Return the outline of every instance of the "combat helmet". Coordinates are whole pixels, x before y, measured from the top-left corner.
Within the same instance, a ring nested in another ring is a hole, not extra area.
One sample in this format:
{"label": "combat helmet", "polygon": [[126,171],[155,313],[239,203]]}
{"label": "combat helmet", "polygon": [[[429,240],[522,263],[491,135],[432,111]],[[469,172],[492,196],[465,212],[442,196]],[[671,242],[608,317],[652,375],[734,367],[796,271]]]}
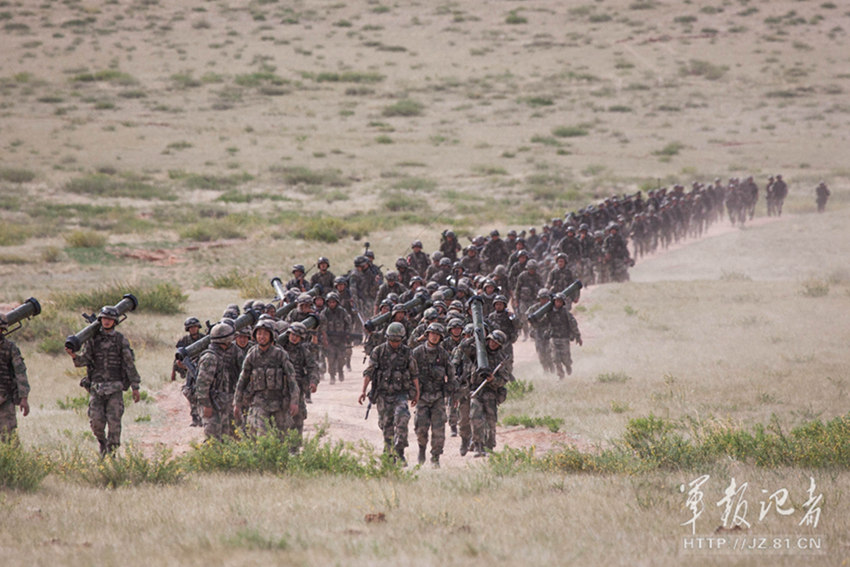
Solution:
{"label": "combat helmet", "polygon": [[233,326],[220,322],[213,326],[210,332],[210,342],[214,344],[224,344],[229,343],[235,332]]}
{"label": "combat helmet", "polygon": [[184,330],[188,332],[191,327],[196,326],[200,327],[201,325],[200,321],[195,317],[189,317],[191,318],[187,318],[184,322]]}
{"label": "combat helmet", "polygon": [[491,332],[486,338],[488,340],[492,340],[499,344],[500,346],[504,346],[508,341],[507,337],[503,331],[497,329]]}
{"label": "combat helmet", "polygon": [[399,322],[391,322],[388,326],[385,332],[385,335],[388,340],[403,340],[406,334],[405,328],[403,324]]}
{"label": "combat helmet", "polygon": [[304,338],[307,336],[308,331],[304,323],[300,322],[294,322],[289,325],[289,332],[299,337]]}
{"label": "combat helmet", "polygon": [[275,322],[270,318],[261,318],[256,324],[253,329],[252,336],[256,341],[257,337],[257,332],[262,329],[267,330],[270,334],[272,341],[275,336]]}

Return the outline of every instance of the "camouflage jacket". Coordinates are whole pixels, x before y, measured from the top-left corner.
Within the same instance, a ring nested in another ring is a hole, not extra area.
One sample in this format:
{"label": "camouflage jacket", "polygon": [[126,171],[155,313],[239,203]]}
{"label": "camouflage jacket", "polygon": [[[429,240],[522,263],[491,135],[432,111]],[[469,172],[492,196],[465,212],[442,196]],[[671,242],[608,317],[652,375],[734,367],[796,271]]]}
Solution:
{"label": "camouflage jacket", "polygon": [[329,269],[323,273],[320,271],[313,274],[310,279],[310,288],[315,287],[316,284],[321,285],[322,293],[326,294],[334,289],[334,284],[335,276]]}
{"label": "camouflage jacket", "polygon": [[488,323],[489,322],[492,329],[497,329],[503,331],[507,337],[510,343],[512,343],[516,341],[518,337],[518,321],[514,313],[510,312],[507,308],[500,312],[494,310],[487,318]]}
{"label": "camouflage jacket", "polygon": [[545,323],[549,336],[554,339],[577,340],[581,338],[576,319],[565,306],[559,308],[554,308],[546,314]]}
{"label": "camouflage jacket", "polygon": [[88,367],[88,380],[93,384],[112,382],[122,382],[126,386],[130,385],[134,389],[139,389],[140,377],[135,366],[134,354],[127,339],[119,332],[114,330],[106,331],[101,328],[84,345],[81,353],[74,358],[74,367]]}
{"label": "camouflage jacket", "polygon": [[25,364],[19,349],[16,344],[0,335],[0,405],[7,400],[12,400],[14,404],[18,404],[22,398],[28,397],[30,389],[27,377]]}
{"label": "camouflage jacket", "polygon": [[[498,369],[494,375],[494,380],[482,389],[482,392],[492,393],[494,394],[510,380],[512,369],[511,361],[508,358],[508,354],[503,347],[494,351],[487,348],[488,362],[488,367],[493,370]],[[470,387],[473,391],[488,377],[473,371],[470,377]],[[472,356],[476,356],[474,348]]]}
{"label": "camouflage jacket", "polygon": [[377,308],[380,304],[389,294],[394,293],[400,296],[408,289],[402,284],[398,282],[391,286],[390,286],[388,282],[384,282],[378,289],[377,294],[375,297],[375,305]]}
{"label": "camouflage jacket", "polygon": [[575,279],[573,272],[567,265],[564,268],[556,267],[550,272],[546,286],[550,292],[555,293],[561,292],[572,283]]}
{"label": "camouflage jacket", "polygon": [[285,404],[297,402],[300,392],[299,387],[295,379],[295,372],[286,352],[281,348],[275,345],[271,345],[264,351],[256,344],[249,351],[244,361],[235,393],[234,406],[243,406],[247,404],[261,406],[268,411],[277,411],[283,408]]}
{"label": "camouflage jacket", "polygon": [[349,334],[352,322],[351,317],[342,306],[337,306],[334,310],[327,306],[320,314],[321,327],[327,339],[329,346],[341,348],[348,344],[350,340]]}
{"label": "camouflage jacket", "polygon": [[303,340],[297,344],[292,343],[287,336],[282,348],[286,351],[295,374],[295,378],[301,393],[305,395],[310,389],[310,385],[318,385],[319,381],[319,368],[316,360],[308,345]]}
{"label": "camouflage jacket", "polygon": [[416,392],[415,380],[417,380],[418,370],[416,362],[412,355],[412,351],[408,346],[401,344],[394,350],[390,344],[386,342],[376,347],[371,353],[368,364],[363,374],[371,380],[374,392],[383,397],[392,397],[406,394],[409,400],[415,398]]}
{"label": "camouflage jacket", "polygon": [[420,275],[424,275],[431,263],[430,255],[421,251],[419,252],[413,252],[407,256],[408,264]]}
{"label": "camouflage jacket", "polygon": [[526,270],[519,275],[516,282],[514,297],[518,300],[526,302],[535,301],[538,290],[542,287],[542,282],[540,276],[536,271],[532,274],[530,271]]}
{"label": "camouflage jacket", "polygon": [[[204,337],[204,333],[200,333],[194,338],[188,334],[184,335],[176,344],[176,349],[185,348]],[[174,362],[174,369],[185,379],[187,370],[177,365],[176,359]],[[196,366],[202,353],[201,353],[191,359]]]}
{"label": "camouflage jacket", "polygon": [[449,353],[439,345],[432,347],[428,344],[423,344],[412,350],[412,357],[416,364],[421,396],[427,401],[437,400],[455,392],[458,388],[454,368],[450,361]]}
{"label": "camouflage jacket", "polygon": [[220,399],[225,396],[229,397],[234,391],[240,370],[238,354],[238,347],[231,345],[226,349],[222,349],[218,344],[211,344],[205,352],[201,355],[198,367],[198,375],[196,383],[196,393],[198,401],[203,407],[214,407],[221,410]]}

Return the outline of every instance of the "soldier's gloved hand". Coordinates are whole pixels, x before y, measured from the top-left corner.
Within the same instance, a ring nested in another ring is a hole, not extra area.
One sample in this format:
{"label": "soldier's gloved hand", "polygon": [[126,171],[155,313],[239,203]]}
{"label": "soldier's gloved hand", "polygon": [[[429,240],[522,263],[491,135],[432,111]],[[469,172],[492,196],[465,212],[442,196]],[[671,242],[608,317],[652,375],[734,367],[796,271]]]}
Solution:
{"label": "soldier's gloved hand", "polygon": [[26,397],[22,397],[20,401],[20,407],[22,411],[22,416],[27,416],[29,413],[30,409],[28,404],[28,400]]}
{"label": "soldier's gloved hand", "polygon": [[577,341],[578,345],[581,346],[583,345],[583,342],[581,338],[578,338]]}
{"label": "soldier's gloved hand", "polygon": [[65,346],[65,350],[67,354],[73,358],[75,358],[75,354],[70,348],[66,347]]}
{"label": "soldier's gloved hand", "polygon": [[299,411],[299,407],[297,403],[291,403],[289,407],[290,413],[291,416],[294,417],[298,415]]}
{"label": "soldier's gloved hand", "polygon": [[358,398],[358,404],[361,406],[366,398],[366,395],[364,391]]}
{"label": "soldier's gloved hand", "polygon": [[138,389],[133,389],[132,392],[132,398],[135,404],[140,402],[140,393]]}
{"label": "soldier's gloved hand", "polygon": [[213,408],[211,407],[204,407],[203,410],[203,417],[208,419],[212,417],[213,415]]}
{"label": "soldier's gloved hand", "polygon": [[310,392],[312,393],[316,393],[317,389],[317,385],[313,383],[311,383],[310,386]]}

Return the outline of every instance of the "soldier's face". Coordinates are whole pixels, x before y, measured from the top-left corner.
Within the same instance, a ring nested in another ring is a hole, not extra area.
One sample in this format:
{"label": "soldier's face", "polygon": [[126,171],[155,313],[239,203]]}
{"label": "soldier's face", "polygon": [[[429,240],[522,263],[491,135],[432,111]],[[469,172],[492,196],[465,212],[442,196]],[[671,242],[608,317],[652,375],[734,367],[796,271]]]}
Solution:
{"label": "soldier's face", "polygon": [[328,300],[327,305],[331,310],[335,309],[338,305],[338,303],[336,300],[330,299],[332,300]]}
{"label": "soldier's face", "polygon": [[557,263],[560,268],[563,268],[566,264],[566,260],[562,258],[557,260]]}
{"label": "soldier's face", "polygon": [[114,328],[116,322],[114,319],[107,317],[102,317],[101,320],[101,324],[102,328],[108,330]]}
{"label": "soldier's face", "polygon": [[563,307],[565,305],[564,301],[555,298],[554,303],[555,308],[559,309]]}
{"label": "soldier's face", "polygon": [[290,343],[295,344],[301,343],[301,339],[302,340],[300,336],[294,333],[290,332],[288,335]]}
{"label": "soldier's face", "polygon": [[401,345],[402,341],[401,339],[388,339],[387,341],[390,346],[394,349],[396,349]]}
{"label": "soldier's face", "polygon": [[442,336],[438,333],[431,331],[433,332],[428,332],[427,340],[432,346],[436,346],[437,345],[441,342],[442,338]]}
{"label": "soldier's face", "polygon": [[327,263],[322,262],[322,263],[319,264],[318,267],[321,272],[325,272],[328,268],[329,267]]}
{"label": "soldier's face", "polygon": [[188,329],[189,334],[194,337],[198,335],[200,330],[200,326],[195,325],[197,326],[193,326]]}
{"label": "soldier's face", "polygon": [[504,311],[506,307],[504,303],[500,301],[501,302],[495,302],[494,305],[494,309],[498,312]]}
{"label": "soldier's face", "polygon": [[496,341],[492,339],[490,339],[486,342],[488,342],[488,348],[492,351],[498,350],[499,349],[501,345]]}
{"label": "soldier's face", "polygon": [[256,331],[255,337],[257,342],[261,347],[269,345],[271,341],[271,333],[266,329],[261,328]]}
{"label": "soldier's face", "polygon": [[236,339],[235,340],[237,344],[240,348],[244,348],[248,343],[249,341],[249,337],[245,335],[237,335]]}
{"label": "soldier's face", "polygon": [[462,333],[462,328],[458,327],[455,327],[450,330],[451,335],[456,338],[460,337]]}

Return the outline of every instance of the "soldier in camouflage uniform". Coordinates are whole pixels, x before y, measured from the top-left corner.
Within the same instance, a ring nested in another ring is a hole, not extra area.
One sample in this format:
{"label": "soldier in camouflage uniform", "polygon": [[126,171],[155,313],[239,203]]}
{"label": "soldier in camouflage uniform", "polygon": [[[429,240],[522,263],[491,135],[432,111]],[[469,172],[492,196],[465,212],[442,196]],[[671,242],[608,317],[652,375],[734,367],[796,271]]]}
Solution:
{"label": "soldier in camouflage uniform", "polygon": [[[563,253],[559,253],[556,257],[556,267],[550,272],[547,280],[546,287],[554,293],[560,292],[564,290],[576,280],[575,275],[568,265],[567,259],[567,255]],[[580,295],[580,291],[576,291],[572,297],[574,302],[578,302]]]}
{"label": "soldier in camouflage uniform", "polygon": [[412,253],[407,256],[407,261],[410,266],[418,275],[423,276],[425,275],[431,263],[429,255],[422,250],[423,246],[421,240],[414,240],[411,244]]}
{"label": "soldier in camouflage uniform", "polygon": [[399,282],[399,274],[394,271],[388,271],[385,277],[385,281],[379,288],[375,299],[376,303],[374,311],[376,314],[379,310],[380,302],[387,298],[391,294],[395,294],[400,297],[407,289],[404,285]]}
{"label": "soldier in camouflage uniform", "polygon": [[[461,318],[455,317],[450,319],[446,325],[447,333],[441,344],[441,346],[452,358],[455,348],[461,345],[463,338],[463,328],[464,324]],[[457,404],[456,391],[447,399],[448,419],[452,437],[456,437],[458,433],[457,427],[458,423],[459,415]],[[461,378],[456,371],[456,379]]]}
{"label": "soldier in camouflage uniform", "polygon": [[450,362],[450,356],[441,345],[444,334],[443,326],[438,323],[428,325],[426,342],[413,350],[412,356],[416,363],[420,390],[420,399],[416,406],[415,429],[419,446],[418,461],[420,465],[425,463],[429,428],[431,432],[431,461],[433,468],[439,468],[439,459],[445,443],[446,401],[457,389],[454,368]]}
{"label": "soldier in camouflage uniform", "polygon": [[[201,324],[199,320],[193,316],[184,320],[184,329],[187,333],[176,344],[176,349],[185,348],[204,337],[203,333],[200,332]],[[200,409],[195,391],[195,389],[184,383],[182,391],[190,405],[191,426],[195,427],[203,425],[201,418]],[[172,382],[176,371],[185,380],[187,376],[187,366],[180,360],[174,360],[172,372]],[[192,358],[191,362],[197,367],[200,356],[199,354]]]}
{"label": "soldier in camouflage uniform", "polygon": [[550,298],[550,294],[549,290],[545,288],[541,288],[538,292],[538,302],[530,306],[526,312],[526,318],[531,328],[530,332],[535,342],[535,348],[541,365],[546,373],[555,370],[552,361],[550,343],[548,330],[545,318],[541,318],[534,322],[530,322],[529,315],[547,303]]}
{"label": "soldier in camouflage uniform", "polygon": [[511,252],[506,245],[505,241],[501,240],[499,230],[493,229],[490,234],[490,238],[484,246],[481,253],[483,267],[490,271],[495,270],[496,266],[500,264],[506,265]]}
{"label": "soldier in camouflage uniform", "polygon": [[[290,312],[287,316],[287,322],[291,323],[298,322],[303,322],[309,318],[314,317],[317,319],[317,327],[307,331],[307,337],[305,337],[305,343],[311,353],[311,355],[320,367],[319,374],[320,378],[324,371],[321,356],[321,352],[318,333],[321,331],[321,318],[316,312],[313,297],[305,293],[301,293],[297,299],[297,309]],[[311,403],[311,392],[302,392],[306,397],[307,403]]]}
{"label": "soldier in camouflage uniform", "polygon": [[484,382],[488,383],[471,400],[470,409],[473,446],[476,452],[475,457],[485,456],[485,451],[494,449],[496,444],[495,435],[498,418],[497,411],[498,405],[504,401],[507,393],[505,386],[511,377],[510,361],[506,357],[502,347],[506,344],[508,339],[502,331],[494,330],[486,338],[486,348],[488,359],[488,368],[492,369],[490,375],[481,375],[477,372],[472,371],[470,387],[473,392]]}
{"label": "soldier in camouflage uniform", "polygon": [[576,341],[581,347],[582,341],[576,319],[570,312],[571,301],[562,293],[558,293],[553,296],[553,309],[547,313],[544,324],[552,341],[553,362],[559,378],[564,379],[564,369],[567,375],[571,374],[572,368],[571,364],[570,341]]}
{"label": "soldier in camouflage uniform", "polygon": [[295,371],[285,351],[273,343],[274,335],[274,323],[270,320],[258,321],[252,336],[257,344],[251,348],[243,363],[233,402],[234,418],[241,423],[243,407],[249,406],[248,425],[252,432],[260,435],[265,434],[271,425],[282,438],[290,426],[291,421],[299,412],[299,402],[300,390],[295,378]]}
{"label": "soldier in camouflage uniform", "polygon": [[514,296],[514,310],[519,314],[520,318],[519,324],[523,332],[524,337],[528,337],[528,326],[525,318],[525,314],[530,306],[535,303],[538,290],[543,286],[542,280],[537,270],[538,265],[536,260],[529,260],[526,266],[526,270],[519,275],[516,281]]}
{"label": "soldier in camouflage uniform", "polygon": [[328,372],[330,376],[330,384],[334,385],[337,378],[340,382],[344,382],[344,368],[346,352],[350,347],[351,325],[351,317],[340,305],[340,297],[336,292],[332,292],[327,295],[326,307],[320,315],[322,322],[321,328],[323,329],[322,338],[327,353],[328,363]]}
{"label": "soldier in camouflage uniform", "polygon": [[511,312],[507,309],[508,301],[504,295],[499,294],[495,296],[493,303],[494,309],[486,319],[490,329],[497,329],[502,331],[507,336],[507,342],[502,349],[511,360],[513,359],[513,344],[518,338],[518,322],[515,314]]}
{"label": "soldier in camouflage uniform", "polygon": [[451,362],[455,369],[455,374],[458,384],[458,388],[453,397],[453,407],[457,412],[457,424],[461,440],[460,452],[461,456],[465,456],[470,446],[471,436],[470,409],[470,378],[476,367],[476,357],[473,324],[469,324],[464,327],[460,344],[456,346],[451,355]]}
{"label": "soldier in camouflage uniform", "polygon": [[308,335],[307,329],[303,323],[297,322],[290,325],[283,346],[288,355],[294,371],[300,394],[298,399],[299,411],[293,420],[294,427],[298,432],[300,438],[303,433],[303,425],[307,415],[307,408],[306,403],[307,393],[315,393],[319,382],[319,368],[309,349],[304,341]]}
{"label": "soldier in camouflage uniform", "polygon": [[139,403],[140,399],[139,389],[140,377],[135,366],[134,354],[127,339],[115,329],[121,316],[117,309],[111,306],[104,306],[97,317],[101,325],[94,336],[85,343],[79,355],[66,347],[66,351],[71,357],[75,367],[87,367],[87,376],[80,384],[90,392],[88,413],[91,430],[98,441],[101,455],[114,453],[120,445],[121,421],[124,411],[123,389],[132,388],[132,396],[134,403]]}
{"label": "soldier in camouflage uniform", "polygon": [[205,435],[207,439],[221,439],[223,435],[234,435],[232,416],[233,393],[241,369],[240,350],[232,344],[235,333],[233,327],[225,323],[217,323],[210,332],[210,346],[201,356],[198,365],[198,374],[196,384],[196,397],[202,409]]}
{"label": "soldier in camouflage uniform", "polygon": [[8,326],[8,322],[5,315],[0,314],[0,442],[6,441],[12,437],[17,427],[16,411],[15,406],[20,406],[23,416],[29,415],[28,395],[30,391],[25,364],[17,345],[5,337]]}
{"label": "soldier in camouflage uniform", "polygon": [[318,272],[313,274],[310,279],[310,288],[315,287],[317,284],[321,286],[322,293],[326,294],[333,289],[335,278],[334,274],[329,269],[329,260],[325,257],[318,257],[317,264]]}
{"label": "soldier in camouflage uniform", "polygon": [[605,238],[603,246],[606,261],[610,267],[610,274],[612,279],[617,282],[629,281],[629,277],[628,268],[634,265],[634,261],[630,257],[629,251],[627,245],[620,232],[620,226],[613,222],[608,228],[608,234]]}
{"label": "soldier in camouflage uniform", "polygon": [[383,432],[385,453],[394,454],[402,463],[406,463],[404,453],[408,443],[408,424],[410,417],[408,399],[412,408],[418,403],[420,392],[418,378],[418,369],[410,348],[403,343],[404,331],[403,325],[394,322],[387,327],[386,335],[387,341],[375,348],[370,355],[368,366],[363,373],[364,378],[362,392],[357,401],[362,405],[367,396],[366,390],[371,380],[372,388],[369,397],[371,403],[376,403],[379,414],[379,424]]}
{"label": "soldier in camouflage uniform", "polygon": [[[305,275],[306,270],[304,266],[300,264],[295,264],[291,270],[293,277],[285,285],[286,289],[294,289],[300,292],[305,292],[309,290],[309,287]],[[254,307],[256,311],[258,309]],[[260,313],[262,310],[258,310]]]}

